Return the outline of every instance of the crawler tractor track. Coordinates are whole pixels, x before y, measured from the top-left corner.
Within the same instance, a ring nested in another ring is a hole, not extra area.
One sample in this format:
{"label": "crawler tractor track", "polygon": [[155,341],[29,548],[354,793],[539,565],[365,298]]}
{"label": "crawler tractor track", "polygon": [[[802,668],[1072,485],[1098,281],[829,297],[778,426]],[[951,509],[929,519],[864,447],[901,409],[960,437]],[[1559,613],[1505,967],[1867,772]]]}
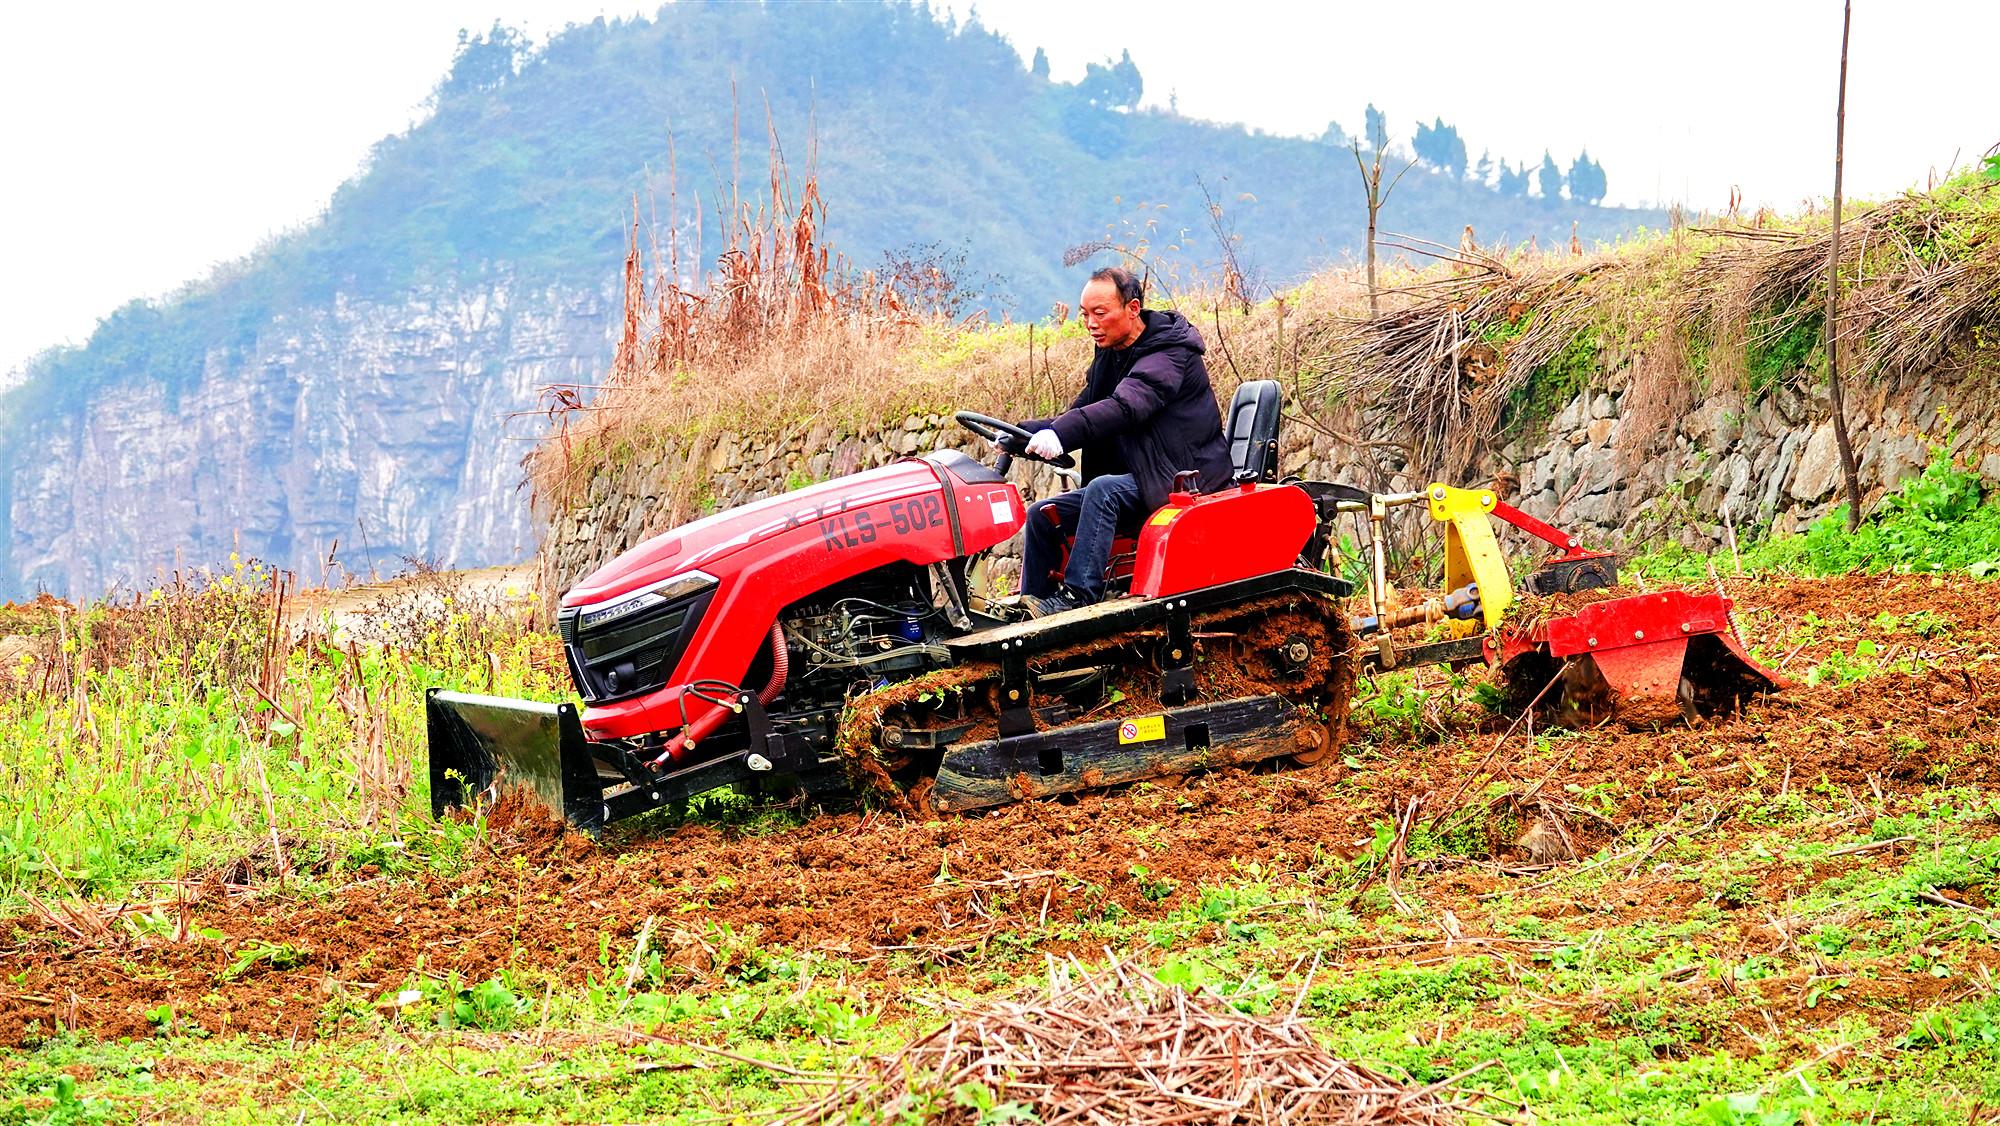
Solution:
{"label": "crawler tractor track", "polygon": [[[1310,591],[1289,591],[1187,616],[1192,652],[1177,654],[1172,628],[1164,624],[1036,650],[1037,626],[1013,627],[1014,645],[1025,647],[1026,699],[1003,707],[1010,681],[999,660],[972,660],[851,698],[834,742],[856,783],[904,812],[956,811],[1216,767],[1285,758],[1302,765],[1318,761],[1342,740],[1355,677],[1351,634],[1336,599]],[[1058,636],[1060,616],[1044,620]]]}

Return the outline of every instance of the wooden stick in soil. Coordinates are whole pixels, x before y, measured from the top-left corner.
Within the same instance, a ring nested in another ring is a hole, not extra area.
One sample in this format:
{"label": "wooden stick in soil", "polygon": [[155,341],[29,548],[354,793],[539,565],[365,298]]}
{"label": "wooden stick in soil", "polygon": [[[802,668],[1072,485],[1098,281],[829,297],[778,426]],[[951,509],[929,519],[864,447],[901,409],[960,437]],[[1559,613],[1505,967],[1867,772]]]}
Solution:
{"label": "wooden stick in soil", "polygon": [[1860,526],[1862,499],[1859,486],[1857,463],[1848,431],[1838,364],[1839,255],[1840,249],[1846,76],[1851,15],[1851,0],[1843,5],[1843,27],[1836,120],[1836,143],[1832,205],[1832,226],[1826,270],[1827,301],[1823,329],[1832,422],[1849,504],[1847,528],[1851,534]]}
{"label": "wooden stick in soil", "polygon": [[1536,694],[1477,765],[1461,783],[1459,787],[1437,812],[1429,820],[1428,827],[1435,830],[1442,819],[1458,810],[1457,802],[1471,784],[1486,768],[1501,747],[1519,727],[1522,722],[1532,716],[1535,708],[1550,689],[1560,682],[1570,663],[1570,659],[1566,659],[1551,678]]}

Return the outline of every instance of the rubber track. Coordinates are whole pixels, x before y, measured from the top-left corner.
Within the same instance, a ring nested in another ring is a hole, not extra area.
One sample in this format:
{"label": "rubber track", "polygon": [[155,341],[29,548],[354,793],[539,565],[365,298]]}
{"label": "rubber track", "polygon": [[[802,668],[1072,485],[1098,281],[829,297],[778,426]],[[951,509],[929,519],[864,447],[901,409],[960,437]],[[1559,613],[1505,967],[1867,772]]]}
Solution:
{"label": "rubber track", "polygon": [[[927,693],[972,691],[1000,676],[997,664],[981,661],[936,670],[850,698],[833,742],[859,788],[876,793],[892,808],[910,815],[931,813],[927,796],[935,778],[925,777],[904,791],[876,753],[875,734],[885,713]],[[1196,634],[1228,628],[1253,627],[1289,616],[1298,617],[1301,632],[1313,635],[1331,627],[1336,649],[1324,683],[1329,727],[1336,734],[1344,727],[1354,685],[1353,638],[1339,602],[1318,595],[1289,592],[1196,616],[1191,626]],[[1100,652],[1109,654],[1149,637],[1127,633],[1065,647],[1039,656],[1030,665],[1041,667],[1070,662]],[[1121,653],[1125,671],[1157,675],[1149,663]],[[1320,614],[1308,615],[1293,609],[1303,603],[1318,603]]]}

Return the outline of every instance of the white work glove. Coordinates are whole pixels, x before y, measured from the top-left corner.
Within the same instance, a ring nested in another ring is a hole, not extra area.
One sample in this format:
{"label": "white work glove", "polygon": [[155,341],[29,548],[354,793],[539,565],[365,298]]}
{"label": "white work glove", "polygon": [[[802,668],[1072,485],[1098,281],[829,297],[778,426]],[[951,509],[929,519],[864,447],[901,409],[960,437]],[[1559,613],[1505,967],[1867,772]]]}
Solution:
{"label": "white work glove", "polygon": [[1064,451],[1060,440],[1053,430],[1045,429],[1037,432],[1032,436],[1025,449],[1028,454],[1047,460],[1052,460],[1062,455]]}

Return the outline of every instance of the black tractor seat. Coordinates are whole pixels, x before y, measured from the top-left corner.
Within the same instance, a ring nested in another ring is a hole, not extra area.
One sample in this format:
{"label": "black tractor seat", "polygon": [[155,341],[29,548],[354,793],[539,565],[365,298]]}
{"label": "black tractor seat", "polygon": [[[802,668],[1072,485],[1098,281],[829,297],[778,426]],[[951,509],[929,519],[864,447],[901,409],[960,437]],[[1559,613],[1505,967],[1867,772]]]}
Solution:
{"label": "black tractor seat", "polygon": [[1282,396],[1280,384],[1274,380],[1255,380],[1242,383],[1234,397],[1225,429],[1233,468],[1233,479],[1237,482],[1275,483],[1279,480],[1277,435],[1282,413]]}

